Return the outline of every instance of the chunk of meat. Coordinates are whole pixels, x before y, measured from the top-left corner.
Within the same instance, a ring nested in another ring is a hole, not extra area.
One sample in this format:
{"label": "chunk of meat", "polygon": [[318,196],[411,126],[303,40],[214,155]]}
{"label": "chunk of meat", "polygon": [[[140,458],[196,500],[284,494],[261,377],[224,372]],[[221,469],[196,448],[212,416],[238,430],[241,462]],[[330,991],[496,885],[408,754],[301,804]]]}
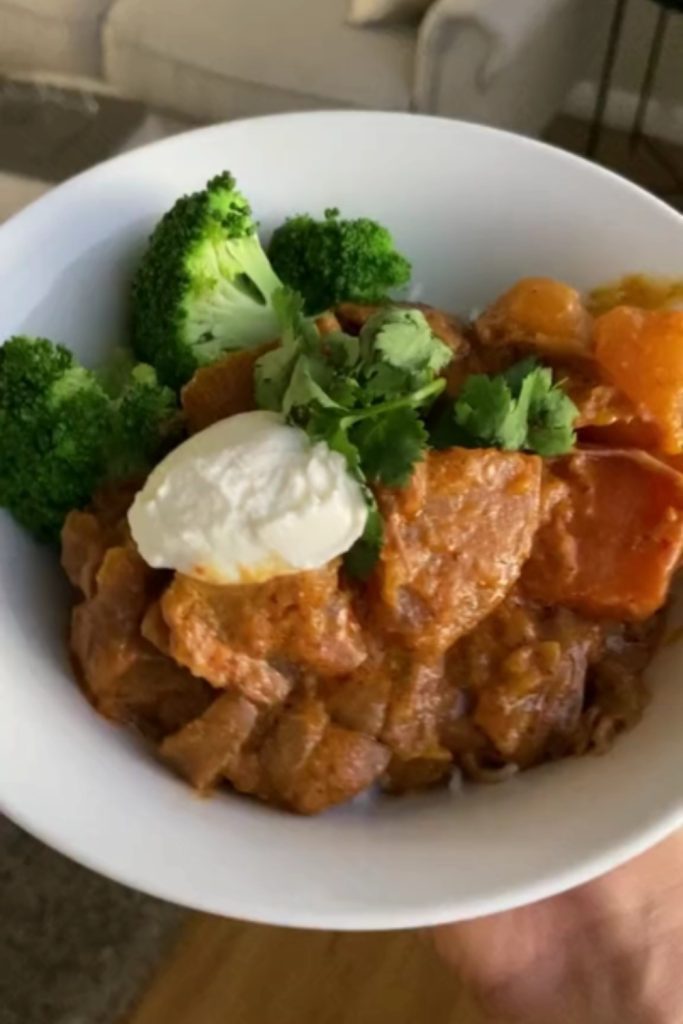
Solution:
{"label": "chunk of meat", "polygon": [[143,642],[135,659],[121,676],[107,685],[106,703],[95,704],[100,712],[117,721],[134,726],[145,737],[156,742],[175,732],[204,712],[212,700],[213,692],[206,682],[195,678],[187,671]]}
{"label": "chunk of meat", "polygon": [[61,534],[61,562],[69,581],[87,597],[93,596],[95,586],[95,578],[108,548],[116,546],[132,546],[126,513],[140,485],[140,481],[134,478],[101,487],[94,495],[91,507],[85,511],[73,510],[67,515]]}
{"label": "chunk of meat", "polygon": [[439,740],[443,669],[441,658],[435,663],[423,663],[414,657],[406,664],[406,671],[395,676],[386,716],[380,737],[393,753],[403,760],[439,756],[444,753]]}
{"label": "chunk of meat", "polygon": [[385,521],[386,540],[371,585],[370,604],[377,626],[410,647],[437,657],[491,612],[515,582],[528,555],[539,521],[541,505],[541,460],[535,456],[492,450],[452,449],[430,453],[414,474],[412,482],[403,490],[379,489],[378,502]]}
{"label": "chunk of meat", "polygon": [[70,582],[88,598],[94,595],[96,576],[107,550],[111,545],[110,531],[106,529],[97,517],[92,513],[73,510],[68,515],[63,526],[61,540],[61,563]]}
{"label": "chunk of meat", "polygon": [[261,761],[264,774],[276,800],[301,814],[314,814],[351,799],[374,783],[388,766],[389,752],[377,741],[366,735],[331,724],[322,703],[314,699],[304,699],[281,716],[261,752]]}
{"label": "chunk of meat", "polygon": [[383,729],[394,682],[394,670],[409,657],[399,650],[385,651],[379,643],[375,643],[366,659],[351,673],[340,678],[329,679],[323,689],[326,706],[333,720],[344,727],[362,732],[378,738]]}
{"label": "chunk of meat", "polygon": [[581,715],[587,663],[585,646],[579,643],[565,648],[556,640],[547,640],[515,650],[502,661],[496,682],[479,694],[473,719],[504,757],[522,766],[565,754],[569,748]]}
{"label": "chunk of meat", "polygon": [[142,636],[165,655],[170,656],[170,632],[162,612],[160,600],[155,600],[148,607],[143,617],[140,628]]}
{"label": "chunk of meat", "polygon": [[251,349],[229,353],[210,365],[199,368],[181,391],[181,403],[190,433],[196,433],[221,420],[237,414],[251,411],[256,408],[254,389],[254,366],[259,357],[276,347],[276,343],[268,343]]}
{"label": "chunk of meat", "polygon": [[382,789],[387,793],[399,794],[426,789],[446,783],[450,777],[453,768],[452,757],[445,749],[440,755],[422,757],[406,760],[393,757],[381,781]]}
{"label": "chunk of meat", "polygon": [[386,647],[377,641],[366,660],[351,674],[340,679],[331,679],[323,690],[326,706],[334,721],[345,727],[366,733],[379,739],[395,754],[403,760],[443,754],[439,738],[443,692],[443,660],[426,661],[414,652],[397,647]]}
{"label": "chunk of meat", "polygon": [[107,551],[95,578],[94,594],[73,610],[70,644],[75,664],[84,687],[97,710],[107,717],[134,725],[147,735],[157,738],[177,729],[205,710],[211,698],[210,688],[157,650],[141,636],[140,626],[149,602],[154,599],[158,585],[155,575],[132,548],[114,547]]}
{"label": "chunk of meat", "polygon": [[162,597],[162,612],[170,631],[170,650],[175,659],[215,686],[236,686],[250,699],[260,703],[272,703],[282,700],[290,689],[293,675],[308,670],[324,676],[342,674],[351,670],[363,660],[366,652],[361,630],[352,610],[349,594],[339,587],[338,564],[331,563],[320,570],[278,577],[261,584],[229,586],[216,586],[178,575]]}
{"label": "chunk of meat", "polygon": [[534,277],[522,279],[493,303],[476,321],[477,335],[484,346],[516,347],[549,359],[583,358],[590,355],[592,319],[586,309],[577,290],[552,278]]}
{"label": "chunk of meat", "polygon": [[644,453],[582,451],[553,461],[553,472],[568,486],[564,496],[555,506],[547,523],[540,529],[522,578],[526,594],[546,604],[565,604],[587,615],[638,620],[651,616],[665,601],[672,576],[683,551],[683,477]]}
{"label": "chunk of meat", "polygon": [[74,608],[72,647],[84,670],[87,681],[106,686],[106,681],[121,675],[138,657],[141,637],[140,626],[147,607],[155,597],[158,585],[154,573],[133,548],[113,547],[107,550],[95,578],[93,597]]}
{"label": "chunk of meat", "polygon": [[607,376],[634,404],[643,418],[654,420],[660,430],[660,450],[671,454],[680,453],[683,449],[683,311],[670,310],[648,311],[622,305],[599,317],[595,324],[595,350],[597,361]]}
{"label": "chunk of meat", "polygon": [[258,711],[255,705],[240,695],[227,691],[215,699],[203,714],[187,724],[177,732],[165,738],[160,749],[162,756],[166,759],[199,790],[205,792],[214,787],[223,775],[229,775],[232,768],[238,764],[244,746],[254,730],[258,717]]}
{"label": "chunk of meat", "polygon": [[473,633],[461,640],[449,655],[449,669],[451,676],[473,701],[472,721],[490,741],[502,758],[524,767],[567,752],[573,740],[580,719],[584,698],[584,687],[588,665],[597,659],[602,647],[602,632],[595,623],[590,623],[566,609],[544,609],[526,601],[516,589]]}
{"label": "chunk of meat", "polygon": [[639,721],[650,698],[649,688],[643,674],[662,635],[664,618],[659,615],[642,622],[611,624],[605,631],[604,650],[599,660],[590,668],[587,683],[587,698],[581,722],[572,748],[575,753],[582,754],[591,749],[599,753],[609,749],[617,734],[636,725]]}

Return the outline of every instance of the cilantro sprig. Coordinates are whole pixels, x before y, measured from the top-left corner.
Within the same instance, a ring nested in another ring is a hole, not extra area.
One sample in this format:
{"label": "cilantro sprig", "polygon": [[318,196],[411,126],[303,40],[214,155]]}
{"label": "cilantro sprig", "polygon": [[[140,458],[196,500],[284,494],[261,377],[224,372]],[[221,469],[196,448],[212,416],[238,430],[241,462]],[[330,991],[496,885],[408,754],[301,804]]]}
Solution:
{"label": "cilantro sprig", "polygon": [[345,457],[350,469],[364,485],[369,511],[365,534],[347,557],[347,567],[357,575],[366,575],[374,564],[382,542],[382,522],[369,484],[379,483],[397,488],[406,485],[416,464],[423,458],[429,440],[422,416],[446,385],[439,375],[452,358],[451,349],[435,336],[420,310],[386,307],[370,318],[357,338],[338,332],[321,338],[313,322],[304,315],[303,299],[295,292],[283,288],[273,300],[282,328],[282,345],[259,358],[255,368],[255,393],[258,406],[283,413],[290,422],[303,428],[313,440],[322,441]]}
{"label": "cilantro sprig", "polygon": [[534,358],[528,358],[515,364],[503,373],[494,375],[474,374],[467,378],[457,399],[442,415],[430,439],[436,447],[498,447],[505,450],[524,450],[548,457],[563,454],[572,448],[576,439],[573,425],[578,413],[576,406],[557,383],[553,383],[552,369],[540,366]]}

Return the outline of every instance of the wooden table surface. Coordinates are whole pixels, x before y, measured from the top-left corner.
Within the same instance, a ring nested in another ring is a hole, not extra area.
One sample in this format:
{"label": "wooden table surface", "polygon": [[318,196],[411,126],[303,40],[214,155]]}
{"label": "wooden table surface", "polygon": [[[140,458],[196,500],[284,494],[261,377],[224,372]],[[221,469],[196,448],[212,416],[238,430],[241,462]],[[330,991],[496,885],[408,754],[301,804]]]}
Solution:
{"label": "wooden table surface", "polygon": [[192,917],[180,940],[126,1024],[354,1024],[481,1024],[481,1020],[452,976],[435,957],[426,941],[416,933],[348,934],[280,929],[197,915]]}

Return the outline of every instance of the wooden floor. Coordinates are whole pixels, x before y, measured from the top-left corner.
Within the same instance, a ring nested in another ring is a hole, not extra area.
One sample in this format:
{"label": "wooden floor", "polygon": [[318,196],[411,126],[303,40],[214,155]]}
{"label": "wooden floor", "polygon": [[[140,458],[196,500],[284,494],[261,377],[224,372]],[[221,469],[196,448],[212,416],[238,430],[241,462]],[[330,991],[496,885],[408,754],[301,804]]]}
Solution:
{"label": "wooden floor", "polygon": [[416,933],[348,934],[297,931],[243,924],[201,915],[193,916],[180,941],[126,1024],[479,1024],[480,1020],[448,971],[437,960],[425,939]]}

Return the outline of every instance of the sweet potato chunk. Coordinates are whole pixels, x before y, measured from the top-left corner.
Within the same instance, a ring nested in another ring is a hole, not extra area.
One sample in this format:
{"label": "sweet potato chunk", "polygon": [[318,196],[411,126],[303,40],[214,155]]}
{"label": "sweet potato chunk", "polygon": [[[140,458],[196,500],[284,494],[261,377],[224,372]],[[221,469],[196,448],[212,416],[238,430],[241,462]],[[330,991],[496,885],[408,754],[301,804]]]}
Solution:
{"label": "sweet potato chunk", "polygon": [[584,306],[580,294],[570,286],[549,278],[523,278],[493,303],[476,321],[477,336],[484,345],[497,346],[518,346],[550,359],[581,358],[589,355],[591,318]]}
{"label": "sweet potato chunk", "polygon": [[412,648],[438,656],[494,609],[516,580],[527,557],[539,522],[541,499],[541,460],[534,456],[494,450],[453,449],[431,453],[414,474],[410,485],[403,490],[381,489],[377,498],[385,520],[386,540],[371,586],[371,611],[376,617],[377,625]]}
{"label": "sweet potato chunk", "polygon": [[595,353],[598,362],[607,376],[636,406],[642,415],[655,421],[661,433],[659,448],[664,452],[674,454],[683,451],[683,311],[649,311],[624,306],[618,307],[598,318],[595,324]]}
{"label": "sweet potato chunk", "polygon": [[292,665],[298,670],[308,669],[322,675],[342,674],[355,668],[365,657],[365,648],[360,629],[351,608],[349,595],[339,588],[338,565],[331,563],[320,570],[275,578],[262,584],[226,586],[215,586],[178,575],[162,597],[162,611],[170,632],[170,650],[175,659],[217,687],[235,685],[250,699],[260,703],[272,703],[283,699],[291,687]]}
{"label": "sweet potato chunk", "polygon": [[585,451],[559,459],[553,462],[553,471],[569,486],[563,498],[555,505],[547,523],[540,529],[522,578],[526,593],[544,603],[567,605],[589,615],[637,620],[650,616],[664,603],[672,575],[683,552],[683,477],[644,453]]}
{"label": "sweet potato chunk", "polygon": [[254,366],[260,356],[276,347],[273,342],[247,350],[229,353],[213,364],[199,368],[181,391],[181,401],[190,433],[196,433],[221,420],[237,414],[254,410],[256,406],[254,394]]}

